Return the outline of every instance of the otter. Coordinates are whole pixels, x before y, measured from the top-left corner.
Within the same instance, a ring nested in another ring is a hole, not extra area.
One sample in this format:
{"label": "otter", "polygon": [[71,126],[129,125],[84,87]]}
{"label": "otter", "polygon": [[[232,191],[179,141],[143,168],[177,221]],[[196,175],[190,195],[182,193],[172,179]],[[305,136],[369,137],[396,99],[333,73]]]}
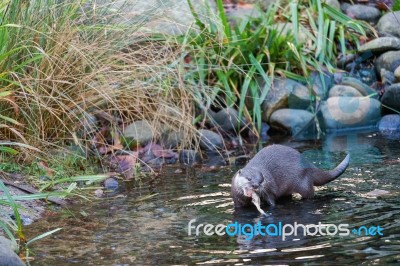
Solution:
{"label": "otter", "polygon": [[253,193],[257,193],[263,201],[274,207],[275,202],[278,198],[291,195],[298,192],[303,198],[312,198],[314,195],[314,186],[321,186],[339,177],[346,169],[349,163],[349,153],[345,158],[337,167],[329,171],[324,171],[317,168],[303,157],[297,150],[283,145],[272,145],[262,149],[249,161],[247,165],[236,173],[232,180],[231,192],[235,207],[244,207],[250,205],[254,197]]}

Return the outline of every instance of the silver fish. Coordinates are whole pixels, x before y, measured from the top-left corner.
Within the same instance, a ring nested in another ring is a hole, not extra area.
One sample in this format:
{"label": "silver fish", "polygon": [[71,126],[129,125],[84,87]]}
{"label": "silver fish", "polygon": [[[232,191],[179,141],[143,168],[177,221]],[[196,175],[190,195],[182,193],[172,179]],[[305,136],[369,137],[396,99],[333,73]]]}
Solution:
{"label": "silver fish", "polygon": [[259,212],[263,215],[266,215],[266,213],[261,209],[260,204],[260,198],[258,194],[254,192],[252,194],[252,202],[256,207]]}

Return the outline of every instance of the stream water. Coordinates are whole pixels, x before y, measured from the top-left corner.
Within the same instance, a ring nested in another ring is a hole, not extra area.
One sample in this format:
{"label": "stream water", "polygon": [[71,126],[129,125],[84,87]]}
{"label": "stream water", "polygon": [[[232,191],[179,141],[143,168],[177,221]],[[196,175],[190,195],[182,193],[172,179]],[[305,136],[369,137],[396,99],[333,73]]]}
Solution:
{"label": "stream water", "polygon": [[[32,265],[210,265],[252,265],[269,264],[292,265],[349,265],[353,264],[374,265],[400,264],[400,140],[388,140],[374,133],[354,134],[331,136],[322,141],[284,142],[300,151],[319,168],[331,168],[343,159],[347,150],[351,156],[350,166],[340,178],[329,184],[317,189],[315,199],[303,200],[296,197],[280,202],[273,208],[262,206],[268,216],[262,216],[255,208],[235,211],[230,196],[230,181],[237,168],[226,168],[213,171],[203,171],[199,169],[189,169],[181,173],[176,173],[177,168],[167,168],[154,180],[138,186],[129,186],[117,196],[104,200],[75,205],[55,216],[48,216],[28,227],[27,234],[32,237],[58,227],[64,228],[53,235],[38,241],[31,246]],[[274,235],[274,228],[279,228],[279,221],[283,225],[298,223],[306,225],[335,224],[313,236],[311,228],[308,235],[304,235],[304,230],[299,230],[297,236],[287,235],[283,241],[282,236],[269,236],[255,235],[251,238],[248,230],[241,235],[205,235],[203,228],[196,237],[194,227],[200,224],[227,225],[235,222],[242,224],[273,224],[269,232]],[[336,226],[347,224],[349,235],[334,235]],[[188,222],[193,219],[197,219],[192,224],[191,235],[188,235]]]}

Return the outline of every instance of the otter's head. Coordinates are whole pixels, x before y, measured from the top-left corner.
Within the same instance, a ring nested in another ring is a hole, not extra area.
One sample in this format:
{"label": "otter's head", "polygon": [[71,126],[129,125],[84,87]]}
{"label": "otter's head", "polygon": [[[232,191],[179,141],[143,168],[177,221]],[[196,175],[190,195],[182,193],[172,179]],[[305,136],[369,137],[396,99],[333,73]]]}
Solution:
{"label": "otter's head", "polygon": [[259,193],[261,184],[264,180],[263,175],[258,170],[249,168],[250,169],[243,169],[238,171],[234,177],[232,181],[232,196],[236,205],[240,205],[243,206],[248,204],[251,202],[252,194],[255,193]]}

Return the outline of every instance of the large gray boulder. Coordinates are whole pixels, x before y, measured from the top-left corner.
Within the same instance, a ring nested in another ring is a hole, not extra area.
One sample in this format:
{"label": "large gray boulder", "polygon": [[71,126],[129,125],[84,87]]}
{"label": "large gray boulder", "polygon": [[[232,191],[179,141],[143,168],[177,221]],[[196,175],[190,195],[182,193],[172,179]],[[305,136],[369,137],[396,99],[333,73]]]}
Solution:
{"label": "large gray boulder", "polygon": [[[97,12],[101,12],[102,6],[107,7],[108,13],[103,17],[116,17],[112,22],[138,27],[138,31],[154,33],[161,33],[177,35],[184,34],[194,23],[194,18],[191,12],[187,1],[179,0],[149,0],[145,1],[131,0],[122,1],[102,0],[96,0],[96,6]],[[192,0],[192,2],[194,9],[202,20],[210,19],[215,20],[216,9],[214,0]],[[92,5],[87,4],[87,8],[93,9]]]}
{"label": "large gray boulder", "polygon": [[22,261],[17,255],[14,251],[12,247],[11,241],[7,239],[2,236],[0,236],[0,266],[23,266],[25,265]]}
{"label": "large gray boulder", "polygon": [[306,109],[311,103],[310,94],[310,90],[305,86],[293,80],[289,79],[275,79],[272,86],[269,91],[266,98],[263,103],[262,106],[263,115],[262,118],[264,122],[269,122],[271,114],[277,110],[284,108],[301,109]]}
{"label": "large gray boulder", "polygon": [[321,108],[323,118],[326,127],[331,130],[370,126],[376,126],[381,116],[381,105],[379,101],[375,99],[367,97],[332,97],[322,103]]}
{"label": "large gray boulder", "polygon": [[270,120],[270,125],[273,129],[294,135],[298,134],[314,117],[312,113],[305,110],[293,109],[279,109],[272,114]]}

